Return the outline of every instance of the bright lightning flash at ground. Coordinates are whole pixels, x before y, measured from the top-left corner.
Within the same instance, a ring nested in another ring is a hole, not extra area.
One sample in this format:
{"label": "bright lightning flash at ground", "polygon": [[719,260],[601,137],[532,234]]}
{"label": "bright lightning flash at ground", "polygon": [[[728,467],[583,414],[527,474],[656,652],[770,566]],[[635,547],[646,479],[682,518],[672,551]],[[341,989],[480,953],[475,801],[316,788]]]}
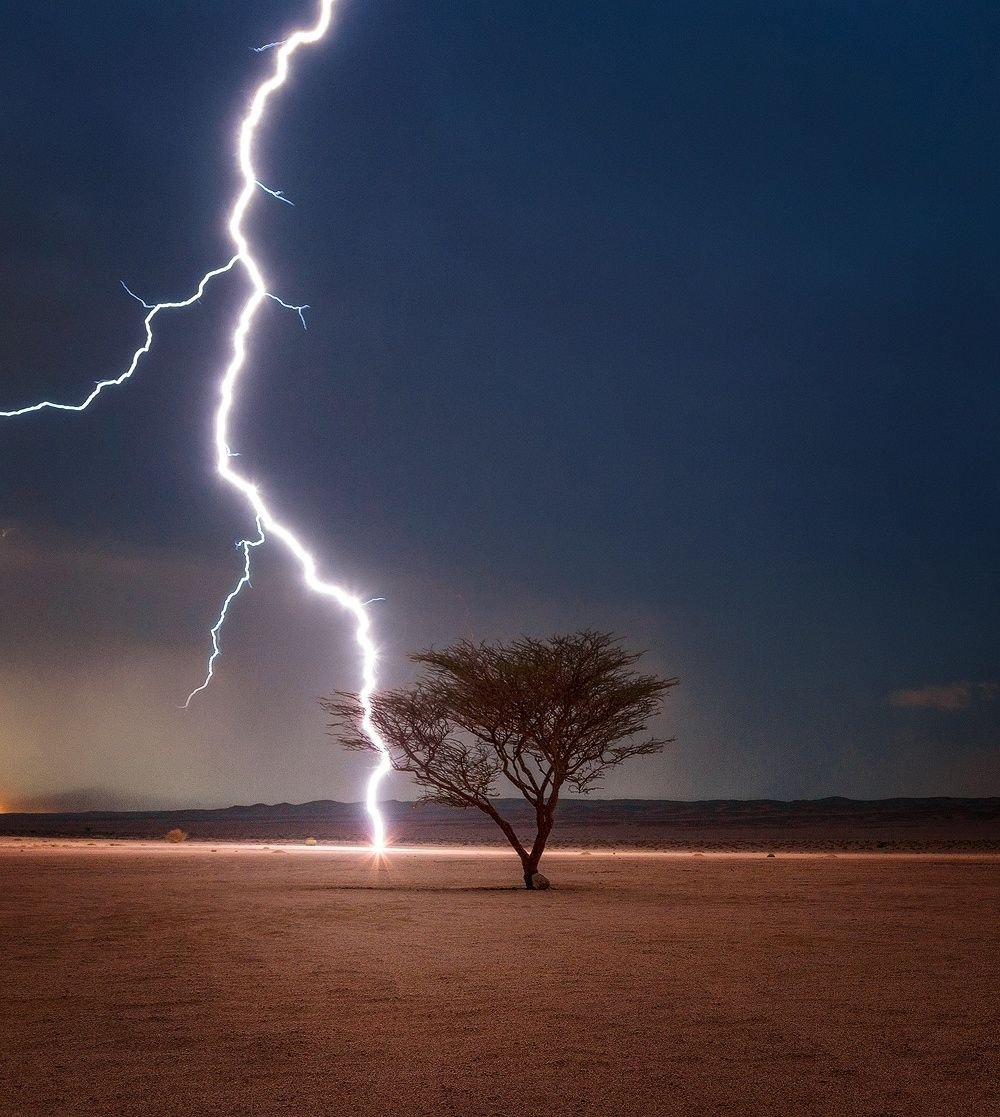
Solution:
{"label": "bright lightning flash at ground", "polygon": [[144,321],[147,340],[134,354],[128,367],[117,377],[99,381],[80,404],[61,404],[46,400],[16,410],[0,411],[0,418],[11,418],[46,409],[81,411],[90,406],[106,387],[119,386],[133,375],[142,357],[150,350],[153,340],[152,321],[163,310],[184,308],[199,300],[211,279],[240,265],[252,288],[240,312],[232,334],[232,355],[221,377],[214,429],[216,468],[220,476],[243,496],[256,520],[258,538],[239,542],[244,554],[243,574],[224,602],[218,619],[211,631],[212,645],[205,681],[190,694],[184,706],[209,685],[220,650],[219,636],[231,604],[250,579],[250,550],[272,535],[282,542],[300,566],[304,582],[312,592],[332,600],[353,616],[361,664],[362,729],[380,756],[367,784],[366,807],[372,823],[372,846],[377,853],[385,849],[385,828],[377,803],[379,784],[390,768],[388,750],[372,721],[372,698],[375,690],[377,657],[365,601],[319,575],[316,559],[296,534],[278,518],[258,487],[234,468],[235,453],[230,448],[229,423],[254,321],[263,301],[269,298],[298,313],[305,327],[304,311],[308,307],[287,304],[270,293],[242,225],[249,206],[261,191],[287,204],[293,204],[279,191],[272,190],[259,181],[253,165],[253,146],[271,96],[285,84],[292,57],[301,47],[317,43],[329,32],[335,0],[320,0],[316,23],[266,47],[274,62],[270,76],[256,87],[239,128],[237,153],[242,186],[228,215],[228,231],[237,252],[227,264],[203,275],[193,295],[184,300],[150,305],[137,298],[148,311]]}

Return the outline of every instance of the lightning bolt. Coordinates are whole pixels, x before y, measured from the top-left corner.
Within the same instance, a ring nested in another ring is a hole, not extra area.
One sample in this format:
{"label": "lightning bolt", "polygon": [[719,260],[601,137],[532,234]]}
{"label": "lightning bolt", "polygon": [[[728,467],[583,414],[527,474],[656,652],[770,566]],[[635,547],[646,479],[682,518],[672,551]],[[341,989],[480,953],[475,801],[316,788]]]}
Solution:
{"label": "lightning bolt", "polygon": [[187,709],[196,695],[207,689],[214,675],[214,664],[221,653],[220,636],[222,628],[227,618],[229,607],[244,587],[251,585],[250,572],[250,549],[265,543],[265,538],[263,526],[258,518],[257,522],[258,536],[254,540],[243,539],[236,545],[242,549],[244,557],[243,573],[237,583],[224,600],[218,619],[210,631],[213,650],[209,656],[206,675],[202,684],[191,691],[181,708]]}
{"label": "lightning bolt", "polygon": [[0,418],[13,418],[48,409],[83,412],[109,387],[118,387],[130,379],[153,344],[153,321],[161,311],[188,307],[199,300],[210,280],[239,266],[250,283],[250,292],[239,313],[231,337],[231,357],[220,378],[214,424],[215,468],[220,477],[242,496],[254,516],[258,537],[239,541],[244,557],[242,575],[224,601],[218,620],[211,630],[212,649],[204,682],[189,694],[185,707],[210,684],[221,648],[219,639],[230,605],[250,582],[250,551],[272,536],[285,546],[299,566],[304,583],[314,593],[330,600],[351,615],[355,623],[354,637],[360,655],[362,730],[380,757],[368,781],[365,801],[372,828],[372,847],[379,852],[385,848],[385,826],[378,808],[378,788],[390,768],[388,748],[372,722],[372,700],[377,684],[377,653],[371,632],[368,604],[342,587],[321,577],[316,559],[296,533],[272,510],[260,488],[235,469],[229,434],[230,417],[246,358],[251,329],[263,302],[269,298],[296,312],[305,328],[304,310],[309,307],[289,305],[270,293],[243,227],[248,208],[260,189],[283,203],[293,205],[281,192],[270,189],[259,180],[253,164],[254,143],[270,99],[286,82],[293,57],[300,49],[323,40],[330,28],[335,0],[318,0],[318,13],[312,26],[295,31],[286,38],[254,50],[274,56],[272,71],[253,92],[237,133],[237,154],[241,186],[229,212],[227,228],[236,252],[226,265],[204,273],[193,294],[181,301],[147,304],[125,286],[125,290],[148,311],[144,319],[146,338],[124,371],[114,378],[100,380],[80,404],[66,404],[46,400],[14,410],[0,411]]}
{"label": "lightning bolt", "polygon": [[229,271],[241,260],[237,254],[226,265],[208,272],[201,279],[194,293],[184,300],[150,305],[139,298],[123,283],[125,291],[149,311],[144,320],[146,340],[135,352],[128,366],[115,378],[100,380],[80,404],[59,403],[46,400],[14,410],[0,411],[0,418],[12,418],[47,409],[79,412],[88,408],[106,388],[120,386],[133,376],[142,357],[150,351],[153,343],[153,320],[163,310],[185,308],[200,300],[209,282],[217,276]]}

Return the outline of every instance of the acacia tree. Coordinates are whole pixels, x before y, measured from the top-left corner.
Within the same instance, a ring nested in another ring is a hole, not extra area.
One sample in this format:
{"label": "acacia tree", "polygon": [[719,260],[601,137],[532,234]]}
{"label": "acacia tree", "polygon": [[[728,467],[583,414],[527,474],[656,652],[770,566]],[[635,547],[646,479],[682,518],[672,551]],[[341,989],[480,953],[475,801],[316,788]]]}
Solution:
{"label": "acacia tree", "polygon": [[[537,870],[553,825],[561,791],[590,793],[607,771],[630,758],[660,752],[667,739],[635,739],[660,710],[666,693],[679,680],[638,673],[631,669],[642,653],[627,652],[614,634],[587,630],[542,640],[524,637],[507,644],[478,644],[464,640],[447,649],[419,651],[410,658],[426,670],[414,685],[381,693],[373,699],[372,721],[389,749],[393,769],[409,774],[423,791],[422,801],[479,809],[496,823],[520,858],[527,889],[546,885]],[[320,703],[331,717],[330,731],[349,750],[373,750],[373,745],[360,728],[361,709],[356,695],[339,692]],[[535,811],[535,836],[530,846],[522,843],[512,823],[497,810],[497,785],[502,778],[515,787]]]}

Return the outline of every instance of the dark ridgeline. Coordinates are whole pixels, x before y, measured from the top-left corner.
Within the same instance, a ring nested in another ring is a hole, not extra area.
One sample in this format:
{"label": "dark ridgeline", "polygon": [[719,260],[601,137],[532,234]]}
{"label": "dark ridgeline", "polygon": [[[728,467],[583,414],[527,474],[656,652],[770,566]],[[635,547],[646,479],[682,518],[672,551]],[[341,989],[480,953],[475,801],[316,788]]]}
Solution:
{"label": "dark ridgeline", "polygon": [[[732,850],[777,847],[809,850],[851,849],[1000,851],[1000,798],[898,798],[868,801],[836,797],[817,800],[715,800],[703,801],[566,799],[561,802],[551,847],[579,846]],[[321,800],[303,804],[251,805],[215,809],[158,811],[0,814],[0,835],[32,837],[134,838],[159,839],[171,828],[182,828],[193,840],[300,841],[312,836],[321,842],[368,844],[368,822],[362,804]],[[504,840],[490,820],[476,812],[434,804],[393,801],[382,803],[391,844],[502,845]],[[524,800],[499,800],[513,822],[528,829],[533,821]]]}

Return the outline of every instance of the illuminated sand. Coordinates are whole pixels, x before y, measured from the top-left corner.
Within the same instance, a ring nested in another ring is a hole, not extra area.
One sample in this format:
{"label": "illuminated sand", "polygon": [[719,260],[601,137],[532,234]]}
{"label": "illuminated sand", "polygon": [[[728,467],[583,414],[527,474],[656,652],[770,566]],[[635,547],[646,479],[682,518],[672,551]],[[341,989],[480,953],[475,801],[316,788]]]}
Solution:
{"label": "illuminated sand", "polygon": [[545,894],[522,890],[513,856],[437,850],[393,855],[380,865],[367,856],[315,847],[17,841],[0,841],[0,935],[4,954],[0,1109],[6,1115],[418,1114],[423,1115],[743,1114],[976,1115],[1000,1112],[1000,972],[1000,858],[924,856],[554,855],[543,866],[557,886]]}

